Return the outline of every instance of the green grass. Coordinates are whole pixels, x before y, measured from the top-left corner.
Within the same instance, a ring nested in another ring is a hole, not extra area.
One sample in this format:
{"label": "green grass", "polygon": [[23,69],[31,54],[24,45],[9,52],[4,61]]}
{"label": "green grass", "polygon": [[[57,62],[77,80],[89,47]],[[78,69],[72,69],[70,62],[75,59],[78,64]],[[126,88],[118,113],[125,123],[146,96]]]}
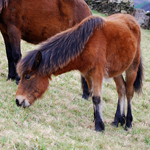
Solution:
{"label": "green grass", "polygon": [[[146,30],[142,30],[142,41],[141,46],[144,65],[145,73],[144,71],[145,78],[142,95],[135,95],[133,99],[133,129],[127,132],[121,127],[115,128],[110,125],[113,120],[115,114],[117,102],[117,95],[114,82],[104,83],[103,88],[103,112],[106,129],[104,133],[98,133],[94,131],[93,114],[93,107],[91,97],[88,102],[80,97],[82,96],[80,81],[80,73],[76,71],[70,72],[57,77],[52,77],[49,88],[44,95],[42,99],[37,100],[31,107],[25,109],[17,107],[15,103],[15,95],[17,87],[14,82],[8,81],[6,83],[7,75],[7,62],[4,45],[2,37],[0,37],[0,43],[1,47],[0,54],[0,122],[0,149],[7,150],[11,150],[15,149],[20,150],[48,150],[46,149],[76,150],[80,149],[87,150],[101,150],[99,149],[108,150],[122,150],[129,149],[134,150],[141,149],[150,150],[150,31]],[[36,46],[21,41],[23,57],[26,52],[35,48]]]}
{"label": "green grass", "polygon": [[98,12],[94,10],[92,10],[92,14],[97,15],[99,15],[103,17],[106,17],[106,15]]}

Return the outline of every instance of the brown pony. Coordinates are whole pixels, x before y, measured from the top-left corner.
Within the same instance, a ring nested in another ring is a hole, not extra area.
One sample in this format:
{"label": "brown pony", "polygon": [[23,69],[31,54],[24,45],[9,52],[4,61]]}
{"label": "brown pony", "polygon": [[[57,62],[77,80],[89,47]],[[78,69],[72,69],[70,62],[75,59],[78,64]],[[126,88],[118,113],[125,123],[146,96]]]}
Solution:
{"label": "brown pony", "polygon": [[61,31],[65,30],[73,26],[91,14],[90,10],[84,0],[0,0],[0,29],[3,36],[6,48],[7,57],[8,61],[8,79],[16,79],[16,83],[18,83],[20,78],[18,76],[16,72],[16,65],[18,61],[21,57],[20,43],[21,39],[22,39],[33,44],[37,44],[40,42],[44,41],[50,37]]}
{"label": "brown pony", "polygon": [[[102,115],[102,95],[101,91],[103,78],[114,78],[118,94],[118,105],[113,124],[114,125],[118,126],[119,122],[122,125],[126,123],[125,127],[129,129],[132,125],[132,115],[131,102],[134,92],[140,92],[142,88],[142,80],[143,72],[141,60],[140,47],[141,36],[140,27],[132,16],[123,14],[115,14],[104,19],[100,17],[90,16],[85,19],[77,25],[69,29],[54,36],[46,41],[39,49],[29,52],[18,64],[17,68],[18,74],[22,77],[16,94],[16,103],[18,106],[29,107],[37,98],[41,97],[46,90],[49,84],[49,80],[52,74],[56,76],[69,71],[74,70],[79,70],[85,78],[88,84],[90,90],[93,95],[92,99],[93,101],[94,110],[95,130],[97,131],[101,131],[105,129],[103,120]],[[127,98],[127,115],[125,119],[125,95]],[[126,76],[126,81],[124,81],[122,74],[125,70]]]}

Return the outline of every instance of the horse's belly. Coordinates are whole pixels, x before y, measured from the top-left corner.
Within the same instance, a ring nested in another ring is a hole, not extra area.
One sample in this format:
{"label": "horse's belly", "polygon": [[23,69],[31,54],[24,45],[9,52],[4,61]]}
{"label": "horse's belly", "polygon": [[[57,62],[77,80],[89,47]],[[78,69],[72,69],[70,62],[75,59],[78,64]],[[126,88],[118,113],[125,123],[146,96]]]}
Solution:
{"label": "horse's belly", "polygon": [[21,34],[22,39],[28,42],[33,44],[37,44],[41,42],[46,40],[54,35],[60,31],[60,29],[52,28],[54,27],[49,27],[49,29],[48,29],[45,27],[36,26],[37,30],[33,29],[29,27],[28,29],[28,27],[23,30],[22,31],[22,36]]}
{"label": "horse's belly", "polygon": [[22,25],[21,32],[22,39],[28,42],[35,44],[39,43],[46,40],[54,35],[67,28],[68,28],[67,21],[63,25],[58,22],[60,21],[56,18],[52,19],[51,20],[47,18],[47,21],[45,18],[45,21],[41,21],[43,20],[39,18],[39,19],[31,21],[29,21],[30,19],[29,17],[27,22],[26,20],[26,24]]}
{"label": "horse's belly", "polygon": [[121,74],[128,69],[128,68],[131,64],[133,60],[133,58],[126,58],[126,57],[123,59],[124,58],[120,59],[112,59],[111,61],[107,62],[105,70],[106,70],[105,77],[107,78],[111,78],[117,76]]}

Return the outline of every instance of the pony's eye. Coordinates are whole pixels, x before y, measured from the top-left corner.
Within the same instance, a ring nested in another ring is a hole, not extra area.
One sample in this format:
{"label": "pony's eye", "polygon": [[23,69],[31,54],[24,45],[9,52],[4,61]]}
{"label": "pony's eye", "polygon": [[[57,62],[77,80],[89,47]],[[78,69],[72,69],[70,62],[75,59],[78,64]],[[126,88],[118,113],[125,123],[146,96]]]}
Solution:
{"label": "pony's eye", "polygon": [[25,79],[28,79],[26,80],[30,79],[31,75],[26,74],[28,75],[25,76]]}

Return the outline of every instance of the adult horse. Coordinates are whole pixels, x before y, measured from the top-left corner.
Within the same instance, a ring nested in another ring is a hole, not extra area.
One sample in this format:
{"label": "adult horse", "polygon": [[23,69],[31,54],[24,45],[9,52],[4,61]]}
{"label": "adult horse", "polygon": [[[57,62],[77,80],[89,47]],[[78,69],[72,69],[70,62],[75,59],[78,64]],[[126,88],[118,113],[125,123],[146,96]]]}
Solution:
{"label": "adult horse", "polygon": [[0,29],[4,39],[5,43],[8,62],[8,79],[16,79],[18,84],[19,78],[16,72],[16,65],[18,61],[21,57],[20,43],[21,39],[33,44],[37,44],[43,41],[59,32],[67,29],[73,26],[91,14],[90,10],[84,0],[16,0],[18,1],[12,0],[0,0]]}
{"label": "adult horse", "polygon": [[[104,123],[102,117],[102,95],[101,91],[103,78],[114,78],[118,94],[118,104],[113,124],[117,126],[120,122],[122,125],[126,123],[126,128],[130,128],[132,125],[132,113],[131,102],[134,92],[134,91],[139,92],[142,87],[142,77],[143,73],[141,60],[140,47],[141,35],[140,28],[138,24],[132,16],[123,14],[115,14],[105,19],[98,17],[94,16],[90,16],[85,19],[79,24],[65,31],[54,36],[48,40],[38,49],[30,52],[18,63],[17,70],[21,78],[18,89],[16,95],[16,104],[19,106],[28,107],[38,98],[44,93],[47,88],[49,84],[49,80],[52,74],[56,76],[69,71],[74,70],[79,70],[85,78],[88,84],[89,88],[93,94],[92,100],[93,100],[94,111],[95,129],[96,131],[100,131],[104,130]],[[125,119],[125,95],[127,98],[127,115]],[[124,71],[126,74],[126,81],[124,81],[122,74]]]}

